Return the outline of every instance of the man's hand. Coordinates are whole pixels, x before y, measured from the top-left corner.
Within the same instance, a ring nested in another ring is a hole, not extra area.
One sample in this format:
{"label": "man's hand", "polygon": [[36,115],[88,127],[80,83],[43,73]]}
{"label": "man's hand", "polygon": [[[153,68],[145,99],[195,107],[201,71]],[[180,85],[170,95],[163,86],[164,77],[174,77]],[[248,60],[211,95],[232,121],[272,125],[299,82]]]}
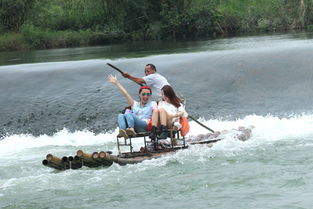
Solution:
{"label": "man's hand", "polygon": [[124,76],[122,77],[129,78],[131,77],[129,73],[125,72],[124,71],[122,75]]}
{"label": "man's hand", "polygon": [[122,73],[123,77],[127,78],[141,85],[143,83],[144,83],[146,82],[142,79],[144,78],[135,77],[126,72],[124,72]]}

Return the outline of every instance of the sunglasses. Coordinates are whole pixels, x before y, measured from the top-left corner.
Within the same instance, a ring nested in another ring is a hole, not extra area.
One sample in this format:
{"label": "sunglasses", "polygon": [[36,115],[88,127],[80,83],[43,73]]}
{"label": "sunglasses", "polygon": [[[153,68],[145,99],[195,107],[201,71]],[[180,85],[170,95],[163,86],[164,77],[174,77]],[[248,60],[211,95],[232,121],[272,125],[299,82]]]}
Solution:
{"label": "sunglasses", "polygon": [[151,96],[151,93],[141,93],[142,96]]}

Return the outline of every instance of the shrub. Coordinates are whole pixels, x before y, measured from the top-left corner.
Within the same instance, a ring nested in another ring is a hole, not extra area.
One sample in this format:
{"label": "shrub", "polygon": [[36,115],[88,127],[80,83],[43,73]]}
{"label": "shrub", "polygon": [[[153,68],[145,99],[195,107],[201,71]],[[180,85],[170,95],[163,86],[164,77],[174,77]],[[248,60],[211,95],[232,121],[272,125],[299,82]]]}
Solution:
{"label": "shrub", "polygon": [[30,46],[24,42],[22,34],[14,33],[7,33],[0,36],[0,51],[10,51],[21,50],[25,50],[30,48]]}

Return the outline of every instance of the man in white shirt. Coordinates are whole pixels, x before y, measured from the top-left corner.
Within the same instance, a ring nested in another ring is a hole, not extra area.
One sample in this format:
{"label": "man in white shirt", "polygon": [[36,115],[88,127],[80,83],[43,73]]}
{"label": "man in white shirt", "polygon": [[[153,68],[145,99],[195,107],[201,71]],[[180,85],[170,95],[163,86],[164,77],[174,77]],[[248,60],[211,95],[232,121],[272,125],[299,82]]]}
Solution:
{"label": "man in white shirt", "polygon": [[156,67],[152,64],[147,64],[145,67],[145,76],[141,78],[139,77],[135,77],[125,72],[123,74],[124,77],[129,79],[139,84],[145,84],[151,87],[152,89],[152,94],[154,99],[160,101],[162,100],[161,89],[166,85],[170,85],[165,77],[156,72]]}

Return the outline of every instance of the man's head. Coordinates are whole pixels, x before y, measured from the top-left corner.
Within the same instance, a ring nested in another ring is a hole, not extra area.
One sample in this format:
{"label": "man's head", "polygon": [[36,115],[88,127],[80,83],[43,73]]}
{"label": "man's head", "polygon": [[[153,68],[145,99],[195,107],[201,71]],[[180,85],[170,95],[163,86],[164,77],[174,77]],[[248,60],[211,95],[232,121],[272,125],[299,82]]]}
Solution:
{"label": "man's head", "polygon": [[156,72],[156,68],[155,65],[151,64],[147,64],[145,67],[145,75],[147,76]]}

